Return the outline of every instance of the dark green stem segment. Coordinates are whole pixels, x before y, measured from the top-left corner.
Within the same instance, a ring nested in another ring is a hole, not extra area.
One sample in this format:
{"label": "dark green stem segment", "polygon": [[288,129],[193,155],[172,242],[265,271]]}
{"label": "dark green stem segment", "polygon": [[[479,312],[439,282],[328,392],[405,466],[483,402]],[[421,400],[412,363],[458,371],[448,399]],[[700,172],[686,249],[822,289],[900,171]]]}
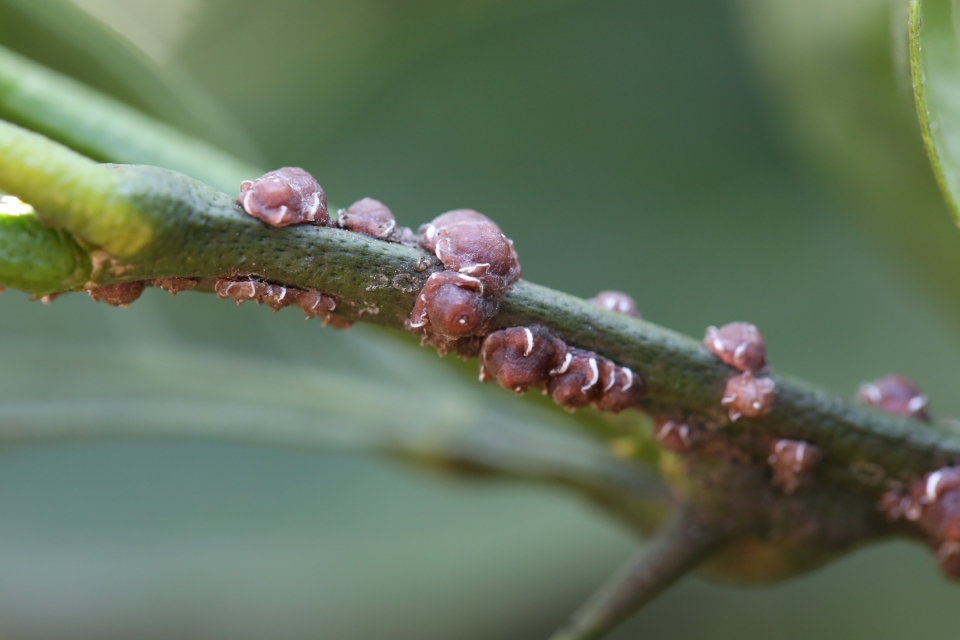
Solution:
{"label": "dark green stem segment", "polygon": [[566,626],[552,636],[550,640],[599,640],[698,565],[721,544],[723,537],[719,532],[705,528],[692,512],[682,509],[658,533],[649,548],[642,551],[638,557],[630,561],[575,612]]}
{"label": "dark green stem segment", "polygon": [[[100,165],[43,137],[0,121],[0,188],[35,205],[42,223],[70,233],[91,251],[92,271],[85,287],[127,281],[167,277],[214,277],[252,274],[277,283],[322,290],[338,299],[337,313],[350,321],[362,321],[402,330],[416,296],[430,274],[442,267],[436,259],[425,252],[334,228],[303,226],[273,229],[243,213],[233,197],[177,172],[146,166]],[[637,406],[654,414],[687,417],[705,424],[722,425],[727,422],[720,402],[727,379],[736,373],[691,339],[650,323],[603,310],[586,301],[521,280],[506,295],[494,324],[498,327],[542,324],[573,346],[591,349],[635,371],[644,381],[647,390]],[[868,409],[829,395],[806,384],[775,375],[777,388],[775,410],[761,419],[745,419],[723,428],[733,435],[748,430],[772,437],[802,438],[816,443],[827,453],[820,470],[823,476],[867,495],[877,495],[886,479],[901,480],[960,460],[960,434]],[[45,288],[31,286],[19,267],[0,253],[0,284],[42,294]],[[65,263],[77,259],[74,246],[65,242],[58,254]],[[62,289],[78,288],[77,279],[64,278]],[[52,259],[38,240],[33,250]],[[761,456],[767,442],[753,437]]]}

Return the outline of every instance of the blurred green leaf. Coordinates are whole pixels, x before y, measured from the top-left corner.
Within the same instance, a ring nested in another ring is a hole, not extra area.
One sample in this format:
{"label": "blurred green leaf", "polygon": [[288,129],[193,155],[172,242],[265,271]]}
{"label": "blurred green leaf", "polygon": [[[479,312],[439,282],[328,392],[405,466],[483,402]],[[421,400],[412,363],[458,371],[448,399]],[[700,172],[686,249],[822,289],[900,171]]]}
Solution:
{"label": "blurred green leaf", "polygon": [[217,145],[251,162],[259,162],[259,155],[250,139],[228,111],[185,71],[173,65],[159,67],[135,46],[67,0],[0,0],[0,44],[7,48],[118,99],[143,112],[165,121],[195,136]]}
{"label": "blurred green leaf", "polygon": [[956,317],[960,317],[960,299],[954,294],[960,286],[960,251],[956,251],[958,239],[923,148],[910,82],[906,4],[900,0],[735,0],[752,62],[766,83],[784,136],[792,145],[847,202],[860,225],[881,238],[892,255],[911,268],[922,286],[932,289]]}
{"label": "blurred green leaf", "polygon": [[258,358],[229,355],[216,349],[175,349],[142,345],[123,349],[61,344],[22,343],[4,346],[5,359],[19,365],[0,367],[0,442],[9,444],[50,440],[194,437],[298,447],[330,446],[384,451],[436,468],[486,473],[564,485],[613,500],[610,504],[627,509],[617,515],[643,530],[657,523],[669,501],[656,473],[614,457],[609,450],[572,429],[569,421],[554,410],[511,399],[500,390],[477,384],[474,379],[448,374],[418,348],[371,331],[353,331],[363,336],[343,335],[353,367],[376,366],[376,373],[350,373],[330,364],[305,367]]}
{"label": "blurred green leaf", "polygon": [[960,224],[960,51],[954,7],[950,0],[912,0],[909,6],[910,65],[915,96],[922,134],[934,172],[955,220]]}

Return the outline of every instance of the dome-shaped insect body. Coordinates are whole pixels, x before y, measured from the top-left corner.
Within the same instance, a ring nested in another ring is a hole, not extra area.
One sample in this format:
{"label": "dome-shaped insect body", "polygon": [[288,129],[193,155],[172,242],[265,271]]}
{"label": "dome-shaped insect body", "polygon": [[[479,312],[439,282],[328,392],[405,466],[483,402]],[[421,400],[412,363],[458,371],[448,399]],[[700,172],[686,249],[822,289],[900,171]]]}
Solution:
{"label": "dome-shaped insect body", "polygon": [[736,421],[741,417],[754,418],[764,416],[772,410],[775,398],[775,384],[772,379],[764,377],[755,377],[751,372],[746,372],[728,379],[724,395],[721,401],[728,409],[731,421]]}
{"label": "dome-shaped insect body", "polygon": [[817,446],[802,440],[780,439],[772,443],[767,463],[771,466],[773,483],[778,486],[788,495],[793,494],[799,488],[808,482],[813,469],[823,456],[822,450]]}
{"label": "dome-shaped insect body", "polygon": [[339,211],[337,226],[347,230],[366,234],[379,239],[390,240],[397,229],[397,224],[394,216],[390,209],[381,202],[371,198],[365,198],[352,204],[348,209]]}
{"label": "dome-shaped insect body", "polygon": [[698,434],[691,426],[684,422],[671,419],[659,419],[654,422],[653,430],[653,434],[663,447],[675,453],[681,454],[690,451]]}
{"label": "dome-shaped insect body", "polygon": [[860,385],[857,396],[859,401],[867,405],[892,413],[906,417],[910,417],[929,422],[930,417],[927,411],[928,399],[913,382],[904,376],[896,375],[889,375],[874,381],[864,383]]}
{"label": "dome-shaped insect body", "polygon": [[322,188],[312,175],[302,169],[294,167],[285,167],[268,173],[253,181],[245,181],[241,183],[239,201],[243,209],[250,215],[274,227],[283,227],[296,224],[309,223],[327,224],[330,220],[327,209],[326,196]]}
{"label": "dome-shaped insect body", "polygon": [[519,278],[521,271],[517,255],[512,243],[492,220],[476,211],[463,209],[445,213],[421,228],[421,247],[434,253],[442,262],[446,270],[454,271],[479,279],[484,285],[484,294],[499,295]]}
{"label": "dome-shaped insect body", "polygon": [[602,412],[619,413],[632,405],[643,390],[643,382],[629,368],[620,366],[605,358],[599,358],[600,380],[600,395],[594,402],[595,407]]}
{"label": "dome-shaped insect body", "polygon": [[146,285],[146,281],[133,281],[135,282],[122,283],[107,285],[90,289],[87,292],[90,298],[98,302],[104,302],[110,305],[125,308],[138,299],[142,293]]}
{"label": "dome-shaped insect body", "polygon": [[533,387],[544,387],[551,370],[557,367],[567,353],[566,345],[541,327],[515,327],[490,333],[484,340],[480,355],[481,381],[495,380],[505,389],[521,394]]}
{"label": "dome-shaped insect body", "polygon": [[189,278],[171,277],[169,278],[160,278],[154,279],[150,282],[154,287],[163,289],[174,296],[181,292],[194,289],[198,286],[199,280],[195,278]]}
{"label": "dome-shaped insect body", "polygon": [[562,363],[551,372],[551,377],[548,383],[548,390],[555,403],[569,411],[586,406],[598,399],[602,392],[600,368],[601,368],[601,357],[594,353],[574,348],[567,352]]}
{"label": "dome-shaped insect body", "polygon": [[485,334],[488,323],[496,313],[499,299],[484,295],[483,285],[478,279],[456,272],[444,271],[432,274],[418,296],[407,325],[412,329],[435,333],[449,339],[455,339]]}
{"label": "dome-shaped insect body", "polygon": [[767,365],[765,345],[762,336],[756,326],[743,322],[734,322],[725,325],[719,329],[712,326],[707,329],[703,342],[704,346],[728,365],[745,372],[759,373],[764,371]]}
{"label": "dome-shaped insect body", "polygon": [[892,490],[885,493],[878,507],[891,520],[902,518],[916,523],[926,536],[929,544],[935,550],[938,563],[945,574],[954,579],[960,579],[960,466],[942,468],[927,474],[912,483],[908,493]]}
{"label": "dome-shaped insect body", "polygon": [[637,318],[641,317],[635,302],[632,297],[622,292],[611,290],[606,290],[598,293],[590,302],[602,308],[624,315]]}

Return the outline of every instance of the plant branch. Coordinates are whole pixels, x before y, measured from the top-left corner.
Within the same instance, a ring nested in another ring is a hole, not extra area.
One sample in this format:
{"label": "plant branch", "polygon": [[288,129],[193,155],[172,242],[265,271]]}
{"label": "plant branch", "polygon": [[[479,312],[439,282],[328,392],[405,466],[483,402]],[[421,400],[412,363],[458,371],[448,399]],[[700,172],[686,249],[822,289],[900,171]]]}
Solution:
{"label": "plant branch", "polygon": [[[234,198],[178,173],[149,166],[101,166],[43,137],[0,122],[0,188],[34,204],[43,223],[67,231],[94,250],[89,286],[162,277],[209,277],[254,274],[274,282],[322,291],[337,297],[339,316],[400,330],[426,278],[441,266],[425,252],[337,229],[311,226],[271,229],[242,212]],[[520,280],[507,294],[495,323],[497,327],[542,324],[570,344],[595,351],[637,372],[648,388],[637,407],[656,415],[684,413],[708,424],[726,424],[721,399],[726,381],[733,373],[695,341],[648,322],[618,315],[566,294]],[[776,406],[770,415],[723,427],[731,436],[744,432],[811,440],[824,450],[823,476],[872,497],[878,494],[884,479],[901,479],[960,460],[960,434],[875,411],[829,395],[806,384],[774,374],[777,386]],[[862,473],[866,464],[874,473]]]}
{"label": "plant branch", "polygon": [[720,532],[704,527],[694,512],[681,508],[657,534],[649,548],[644,550],[635,558],[629,561],[578,610],[564,627],[552,636],[550,640],[596,640],[605,636],[617,626],[654,599],[687,573],[695,568],[713,551],[719,547],[724,537]]}

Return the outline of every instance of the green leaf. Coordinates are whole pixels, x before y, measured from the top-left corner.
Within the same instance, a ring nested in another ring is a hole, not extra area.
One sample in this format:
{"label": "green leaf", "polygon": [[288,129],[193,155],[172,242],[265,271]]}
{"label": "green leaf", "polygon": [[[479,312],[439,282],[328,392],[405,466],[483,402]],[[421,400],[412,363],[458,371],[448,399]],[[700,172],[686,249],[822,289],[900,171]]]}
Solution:
{"label": "green leaf", "polygon": [[924,142],[937,180],[957,223],[960,224],[960,47],[955,23],[956,15],[950,0],[913,0],[909,7],[909,25],[910,59],[915,98]]}
{"label": "green leaf", "polygon": [[5,47],[124,103],[252,162],[259,162],[259,155],[246,133],[217,101],[185,71],[169,63],[161,68],[134,45],[66,0],[0,0],[0,42]]}

